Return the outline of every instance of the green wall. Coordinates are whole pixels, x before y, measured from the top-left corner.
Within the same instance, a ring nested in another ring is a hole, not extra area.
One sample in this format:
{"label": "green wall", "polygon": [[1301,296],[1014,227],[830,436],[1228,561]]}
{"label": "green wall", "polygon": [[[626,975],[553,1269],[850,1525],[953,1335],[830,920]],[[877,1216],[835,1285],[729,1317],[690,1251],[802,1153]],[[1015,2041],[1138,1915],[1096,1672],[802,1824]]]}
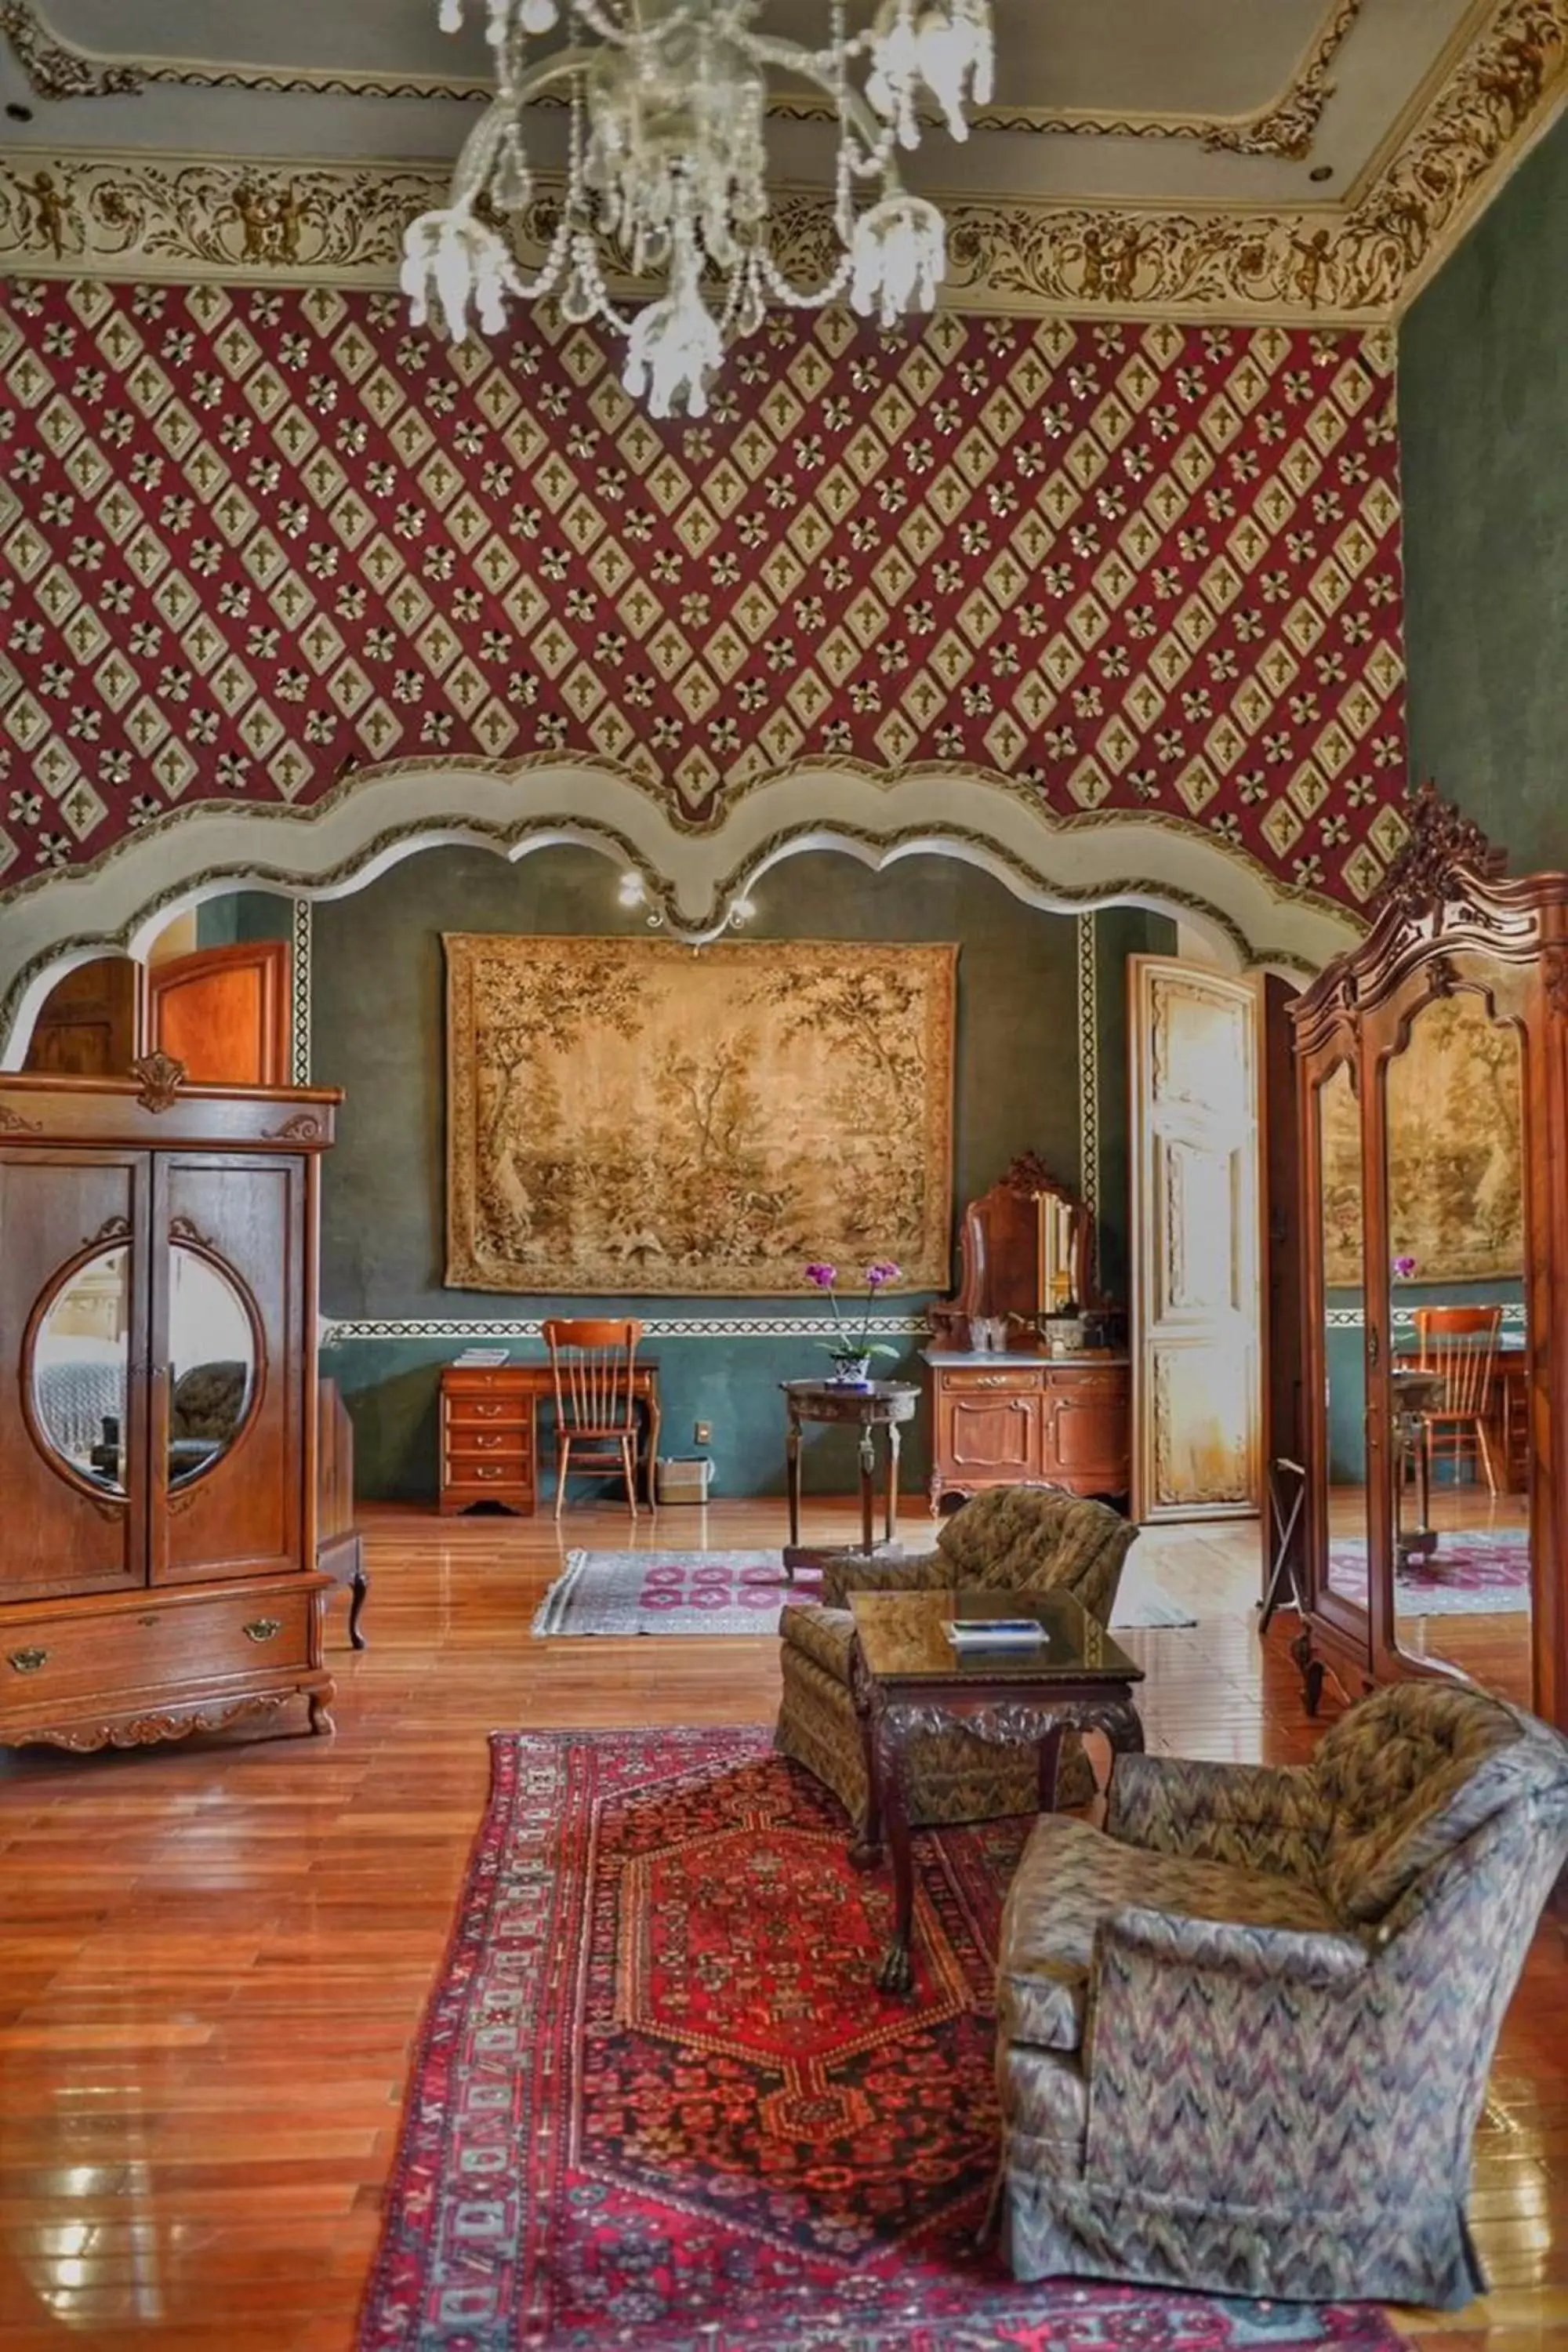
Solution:
{"label": "green wall", "polygon": [[[510,865],[481,850],[445,846],[399,863],[361,892],[315,908],[312,956],[312,1078],[346,1089],[338,1145],[325,1166],[321,1297],[326,1316],[353,1322],[496,1321],[588,1309],[602,1302],[448,1291],[442,1287],[444,1200],[444,930],[640,935],[644,919],[617,904],[613,869],[597,853],[563,845]],[[912,857],[877,876],[844,855],[824,851],[789,860],[758,884],[746,937],[955,940],[960,943],[954,1147],[957,1199],[984,1189],[1020,1150],[1035,1150],[1071,1185],[1080,1185],[1077,919],[1031,910],[987,876],[951,857]],[[783,1486],[779,1381],[826,1369],[826,1356],[809,1337],[660,1336],[647,1343],[659,1360],[667,1451],[691,1451],[693,1422],[710,1421],[717,1495],[776,1492]],[[355,1419],[358,1485],[364,1495],[427,1497],[435,1492],[437,1373],[462,1341],[402,1330],[344,1339],[325,1356]],[[1112,908],[1096,918],[1103,1280],[1124,1289],[1126,1255],[1125,955],[1173,950],[1173,926],[1134,908]],[[647,1317],[786,1319],[815,1306],[804,1298],[685,1299],[659,1297],[639,1302]],[[840,1493],[855,1483],[847,1433],[823,1431],[806,1482]],[[911,1492],[927,1475],[925,1431],[920,1427],[905,1453]],[[888,1312],[913,1316],[925,1297],[899,1296]]]}
{"label": "green wall", "polygon": [[1514,873],[1568,866],[1568,118],[1538,146],[1402,323],[1399,357],[1412,777],[1432,778],[1509,851]]}
{"label": "green wall", "polygon": [[198,950],[275,940],[290,940],[292,929],[292,898],[269,892],[252,890],[226,894],[203,902],[197,908],[196,937]]}

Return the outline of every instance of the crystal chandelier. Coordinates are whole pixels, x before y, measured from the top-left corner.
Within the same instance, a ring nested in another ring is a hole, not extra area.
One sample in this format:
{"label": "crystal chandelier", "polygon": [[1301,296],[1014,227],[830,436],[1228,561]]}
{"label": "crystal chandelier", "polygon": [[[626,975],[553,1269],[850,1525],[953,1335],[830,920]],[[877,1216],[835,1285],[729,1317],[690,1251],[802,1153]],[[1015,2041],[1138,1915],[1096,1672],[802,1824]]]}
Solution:
{"label": "crystal chandelier", "polygon": [[[847,296],[854,310],[890,326],[906,308],[931,309],[945,267],[944,221],[936,207],[902,188],[895,156],[919,143],[921,100],[934,99],[954,139],[966,137],[965,103],[992,94],[990,0],[881,0],[867,29],[848,31],[846,0],[831,0],[826,44],[812,49],[756,28],[763,0],[485,0],[498,90],[461,151],[447,206],[424,214],[406,232],[401,282],[421,326],[435,298],[454,341],[464,340],[471,309],[486,335],[504,328],[507,297],[558,293],[563,315],[576,323],[600,318],[626,338],[625,387],[658,415],[706,413],[708,384],[731,339],[755,331],[769,302],[811,309]],[[840,256],[825,282],[803,289],[785,277],[768,250],[764,120],[769,69],[813,85],[830,100],[838,125],[831,217]],[[567,182],[559,218],[539,270],[528,277],[479,207],[506,217],[524,212],[535,194],[521,120],[526,104],[557,84],[568,92]],[[635,277],[664,279],[660,297],[630,315],[612,302],[600,261],[601,237],[616,247]],[[465,0],[440,0],[443,29],[460,29]]]}

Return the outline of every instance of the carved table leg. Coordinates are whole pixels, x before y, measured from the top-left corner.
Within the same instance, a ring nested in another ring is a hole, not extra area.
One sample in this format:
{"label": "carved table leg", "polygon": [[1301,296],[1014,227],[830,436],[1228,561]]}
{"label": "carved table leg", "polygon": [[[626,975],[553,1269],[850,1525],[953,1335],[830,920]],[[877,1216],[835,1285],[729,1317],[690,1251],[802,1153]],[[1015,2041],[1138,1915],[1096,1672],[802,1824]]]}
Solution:
{"label": "carved table leg", "polygon": [[336,1729],[331,1709],[331,1703],[335,1695],[335,1685],[330,1680],[323,1689],[311,1692],[309,1696],[309,1729],[312,1736],[331,1735]]}
{"label": "carved table leg", "polygon": [[899,1479],[901,1445],[900,1431],[898,1423],[889,1423],[888,1429],[889,1459],[887,1475],[884,1540],[890,1547],[897,1535]]}
{"label": "carved table leg", "polygon": [[862,1550],[868,1558],[874,1553],[875,1454],[873,1428],[868,1424],[862,1428],[859,1445],[859,1462],[862,1532]]}
{"label": "carved table leg", "polygon": [[802,1438],[801,1428],[792,1400],[786,1431],[786,1469],[789,1518],[789,1549],[784,1553],[785,1580],[793,1581],[795,1565],[790,1554],[799,1544],[802,1470],[801,1465]]}
{"label": "carved table leg", "polygon": [[875,1980],[881,1990],[906,1994],[912,1989],[913,1870],[907,1779],[907,1745],[895,1717],[884,1707],[878,1709],[875,1729],[878,1780],[893,1868],[894,1888],[894,1923],[892,1937],[879,1966]]}
{"label": "carved table leg", "polygon": [[1065,1723],[1055,1723],[1047,1729],[1040,1739],[1037,1751],[1037,1808],[1042,1814],[1055,1811],[1060,1750],[1066,1728]]}
{"label": "carved table leg", "polygon": [[356,1548],[351,1580],[351,1600],[348,1622],[348,1634],[352,1648],[362,1651],[367,1645],[360,1628],[360,1618],[368,1592],[368,1579],[363,1563],[363,1545]]}

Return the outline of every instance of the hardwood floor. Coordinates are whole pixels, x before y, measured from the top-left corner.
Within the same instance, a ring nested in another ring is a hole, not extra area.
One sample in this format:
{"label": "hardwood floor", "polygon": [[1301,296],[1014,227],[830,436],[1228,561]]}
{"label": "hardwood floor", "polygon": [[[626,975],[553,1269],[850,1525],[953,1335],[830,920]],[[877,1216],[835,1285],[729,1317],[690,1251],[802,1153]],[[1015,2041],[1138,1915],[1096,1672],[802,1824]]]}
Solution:
{"label": "hardwood floor", "polygon": [[[485,1801],[489,1728],[768,1720],[778,1691],[773,1638],[530,1642],[529,1621],[564,1545],[754,1546],[783,1541],[783,1504],[733,1505],[642,1517],[635,1537],[618,1507],[521,1521],[367,1510],[370,1649],[351,1654],[335,1609],[331,1659],[340,1682],[335,1740],[311,1740],[285,1728],[188,1747],[78,1759],[40,1748],[0,1759],[0,2352],[79,2343],[98,2352],[347,2352],[395,2139],[411,2042],[449,1930],[465,1860]],[[1542,1929],[1507,2021],[1479,2142],[1474,2221],[1495,2292],[1458,2320],[1395,2315],[1428,2352],[1568,2345],[1568,1954],[1560,1927]],[[1146,1534],[1132,1559],[1201,1618],[1195,1628],[1123,1635],[1148,1670],[1144,1712],[1152,1748],[1205,1756],[1295,1760],[1312,1746],[1280,1617],[1263,1648],[1253,1629],[1258,1538],[1249,1527]],[[806,1538],[849,1536],[852,1506],[808,1507]]]}

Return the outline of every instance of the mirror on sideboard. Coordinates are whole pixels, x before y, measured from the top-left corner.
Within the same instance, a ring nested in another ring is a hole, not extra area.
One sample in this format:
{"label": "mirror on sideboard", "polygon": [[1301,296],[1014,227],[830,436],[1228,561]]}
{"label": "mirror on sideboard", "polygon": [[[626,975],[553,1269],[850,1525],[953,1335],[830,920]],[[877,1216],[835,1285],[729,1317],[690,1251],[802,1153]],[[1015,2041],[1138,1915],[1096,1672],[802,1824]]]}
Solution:
{"label": "mirror on sideboard", "polygon": [[1483,958],[1463,960],[1486,983],[1429,997],[1410,1017],[1383,1071],[1388,1239],[1385,1326],[1389,1335],[1394,1644],[1411,1660],[1458,1669],[1500,1696],[1530,1705],[1531,1645],[1527,1421],[1528,1355],[1523,1276],[1523,1069],[1521,1028],[1505,1009],[1518,976]]}

